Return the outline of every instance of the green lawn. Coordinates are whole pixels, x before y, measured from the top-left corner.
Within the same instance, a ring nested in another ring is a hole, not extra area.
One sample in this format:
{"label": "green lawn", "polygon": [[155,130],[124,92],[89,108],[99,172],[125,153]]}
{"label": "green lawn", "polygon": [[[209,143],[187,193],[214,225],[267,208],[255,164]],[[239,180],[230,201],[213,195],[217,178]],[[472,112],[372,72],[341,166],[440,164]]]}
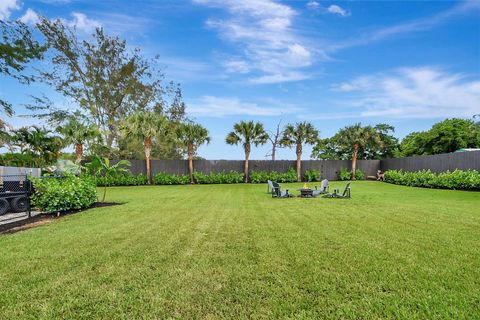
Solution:
{"label": "green lawn", "polygon": [[[0,237],[0,319],[81,319],[111,318],[134,319],[171,318],[194,319],[283,318],[306,319],[469,319],[480,318],[480,193],[412,188],[375,182],[352,182],[352,200],[328,199],[272,199],[266,192],[266,185],[229,185],[122,187],[109,189],[106,200],[127,202],[120,206],[93,209],[29,230]],[[302,185],[287,185],[292,191]],[[342,186],[346,183],[334,182],[333,186]]]}

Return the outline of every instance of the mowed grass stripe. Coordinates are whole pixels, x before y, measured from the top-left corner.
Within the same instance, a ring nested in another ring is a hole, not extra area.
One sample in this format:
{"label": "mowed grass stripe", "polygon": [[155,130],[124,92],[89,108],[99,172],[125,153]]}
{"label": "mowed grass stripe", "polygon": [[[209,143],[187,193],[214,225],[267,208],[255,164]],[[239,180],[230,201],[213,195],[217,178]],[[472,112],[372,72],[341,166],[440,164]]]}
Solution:
{"label": "mowed grass stripe", "polygon": [[[440,318],[477,318],[479,313],[480,263],[479,259],[480,217],[476,209],[480,203],[480,193],[419,189],[373,182],[352,182],[353,198],[349,200],[325,199],[271,199],[264,185],[231,185],[122,187],[109,189],[109,200],[127,202],[121,206],[98,208],[60,219],[50,224],[16,234],[0,237],[0,245],[3,251],[0,267],[0,318],[10,319],[21,318],[49,319],[56,318],[150,318],[403,318],[407,319]],[[294,194],[303,184],[285,184]],[[346,183],[334,182],[332,187],[343,187]]]}

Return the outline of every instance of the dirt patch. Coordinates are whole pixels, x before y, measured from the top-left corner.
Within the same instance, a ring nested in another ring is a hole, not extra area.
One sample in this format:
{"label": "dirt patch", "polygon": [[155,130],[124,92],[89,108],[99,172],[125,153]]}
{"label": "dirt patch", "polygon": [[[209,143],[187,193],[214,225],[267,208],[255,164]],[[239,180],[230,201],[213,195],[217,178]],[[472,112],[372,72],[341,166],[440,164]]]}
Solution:
{"label": "dirt patch", "polygon": [[65,216],[78,213],[94,208],[106,207],[111,206],[120,205],[124,203],[116,202],[95,202],[91,207],[83,209],[77,210],[71,210],[59,213],[43,213],[32,217],[6,224],[0,225],[0,234],[9,234],[32,228],[49,223],[56,219],[60,219]]}

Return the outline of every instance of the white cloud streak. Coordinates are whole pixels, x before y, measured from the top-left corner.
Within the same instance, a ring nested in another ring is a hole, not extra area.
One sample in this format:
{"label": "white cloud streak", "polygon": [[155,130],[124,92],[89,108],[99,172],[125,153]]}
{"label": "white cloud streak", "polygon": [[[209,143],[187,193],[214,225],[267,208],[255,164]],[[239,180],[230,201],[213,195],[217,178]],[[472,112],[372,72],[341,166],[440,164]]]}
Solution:
{"label": "white cloud streak", "polygon": [[21,8],[21,5],[15,0],[1,0],[0,3],[0,20],[8,20],[12,12]]}
{"label": "white cloud streak", "polygon": [[337,5],[330,5],[327,9],[328,12],[330,13],[337,14],[343,17],[346,17],[350,15],[350,12],[341,7]]}
{"label": "white cloud streak", "polygon": [[367,44],[383,40],[398,35],[429,30],[459,15],[467,14],[476,12],[476,13],[480,12],[480,1],[474,0],[464,1],[456,5],[451,8],[431,16],[421,18],[378,29],[372,32],[366,33],[344,41],[331,45],[328,50],[329,52]]}
{"label": "white cloud streak", "polygon": [[24,15],[21,16],[19,20],[23,23],[31,25],[35,25],[36,24],[40,21],[40,19],[38,15],[35,11],[30,8],[28,8]]}
{"label": "white cloud streak", "polygon": [[268,107],[260,106],[256,103],[243,101],[236,97],[221,97],[206,95],[195,101],[188,102],[187,112],[195,116],[202,117],[219,118],[231,116],[277,116],[281,114],[292,114],[300,111],[300,109],[291,107],[282,107],[270,104]]}
{"label": "white cloud streak", "polygon": [[84,13],[76,12],[72,12],[71,14],[72,18],[71,20],[61,19],[64,23],[70,27],[75,28],[79,31],[87,33],[92,33],[97,27],[101,27],[102,24],[98,21],[93,19],[88,18]]}
{"label": "white cloud streak", "polygon": [[414,118],[470,117],[480,112],[480,80],[470,80],[463,74],[450,74],[438,68],[432,67],[420,67],[418,68],[401,68],[387,74],[378,74],[360,77],[349,82],[337,85],[332,89],[356,96],[352,99],[348,99],[343,103],[349,105],[359,110],[358,115],[362,117]]}
{"label": "white cloud streak", "polygon": [[308,9],[313,10],[318,10],[320,7],[320,3],[317,1],[312,1],[314,0],[310,1],[306,4],[306,5]]}
{"label": "white cloud streak", "polygon": [[[290,81],[294,81],[298,78],[304,79],[309,77],[300,70],[313,64],[313,56],[312,51],[294,31],[292,25],[297,12],[290,7],[270,0],[245,0],[241,1],[231,0],[220,1],[216,0],[193,0],[198,4],[223,9],[229,13],[229,17],[225,19],[208,19],[206,25],[211,28],[216,29],[224,39],[236,45],[242,53],[240,57],[230,58],[223,62],[227,72],[244,74],[251,73],[250,82],[255,83],[272,83]],[[302,73],[301,77],[291,77],[293,73],[297,74]]]}

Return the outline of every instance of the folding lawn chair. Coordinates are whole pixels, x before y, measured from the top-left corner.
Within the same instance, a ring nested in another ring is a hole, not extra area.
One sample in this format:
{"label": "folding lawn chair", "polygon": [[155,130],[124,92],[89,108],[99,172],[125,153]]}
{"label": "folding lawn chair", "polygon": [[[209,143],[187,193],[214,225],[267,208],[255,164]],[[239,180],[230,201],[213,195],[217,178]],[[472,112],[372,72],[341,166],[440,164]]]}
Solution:
{"label": "folding lawn chair", "polygon": [[267,193],[272,193],[274,188],[273,183],[271,180],[267,180]]}
{"label": "folding lawn chair", "polygon": [[289,198],[294,196],[291,194],[289,194],[289,189],[281,190],[281,186],[278,183],[272,182],[273,186],[272,197],[283,198]]}
{"label": "folding lawn chair", "polygon": [[316,191],[315,189],[313,192],[313,196],[315,197],[321,194],[326,194],[328,193],[329,185],[329,181],[326,179],[325,179],[321,181],[321,185],[319,190],[317,186],[315,186]]}
{"label": "folding lawn chair", "polygon": [[350,199],[351,197],[350,186],[351,182],[348,182],[345,188],[341,194],[341,189],[334,189],[334,191],[333,193],[329,193],[323,196],[323,197],[328,198],[335,198]]}

